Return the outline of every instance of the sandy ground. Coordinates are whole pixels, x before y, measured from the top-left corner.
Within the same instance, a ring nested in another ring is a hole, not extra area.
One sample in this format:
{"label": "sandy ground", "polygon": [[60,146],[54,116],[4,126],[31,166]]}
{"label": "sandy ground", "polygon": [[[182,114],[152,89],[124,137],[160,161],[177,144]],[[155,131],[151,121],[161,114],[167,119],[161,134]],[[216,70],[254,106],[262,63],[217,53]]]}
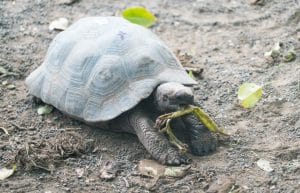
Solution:
{"label": "sandy ground", "polygon": [[[62,4],[63,1],[31,0],[0,0],[0,66],[11,72],[0,76],[0,127],[8,130],[9,136],[0,129],[0,167],[9,166],[16,162],[18,167],[14,175],[0,182],[0,192],[143,192],[284,192],[295,193],[300,192],[300,68],[299,62],[300,38],[300,6],[297,0],[265,0],[262,5],[251,5],[249,1],[228,0],[144,1],[137,3],[132,1],[82,0],[69,5]],[[217,151],[210,155],[202,157],[191,156],[193,160],[191,168],[185,176],[180,178],[161,178],[156,182],[140,175],[136,167],[139,160],[152,158],[138,141],[137,136],[94,129],[67,117],[56,110],[46,117],[37,114],[37,105],[32,101],[24,84],[25,77],[41,64],[50,42],[58,32],[48,32],[49,22],[60,17],[65,17],[72,23],[81,17],[90,16],[111,16],[132,5],[145,6],[158,17],[158,23],[150,29],[160,36],[182,61],[183,65],[203,68],[202,78],[196,88],[196,99],[232,136],[228,139],[221,141]],[[247,110],[239,106],[236,93],[240,85],[245,82],[253,82],[263,86],[264,94],[262,99],[254,108]],[[281,57],[272,59],[264,57],[264,53],[270,50],[279,41],[283,46],[283,53],[293,49],[297,56],[296,60],[284,63]],[[116,177],[110,181],[99,179],[101,168],[110,163],[118,163]],[[273,171],[267,172],[257,166],[258,159],[268,160]],[[10,89],[5,84],[13,84],[16,88]]]}

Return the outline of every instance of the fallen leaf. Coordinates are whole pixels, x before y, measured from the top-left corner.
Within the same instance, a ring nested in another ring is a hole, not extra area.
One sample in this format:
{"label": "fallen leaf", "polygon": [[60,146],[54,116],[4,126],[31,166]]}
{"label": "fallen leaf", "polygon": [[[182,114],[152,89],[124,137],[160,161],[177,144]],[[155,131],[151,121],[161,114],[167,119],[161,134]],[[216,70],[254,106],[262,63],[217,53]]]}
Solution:
{"label": "fallen leaf", "polygon": [[3,180],[9,177],[13,174],[16,169],[16,168],[15,164],[12,168],[13,169],[1,168],[0,171],[0,180]]}
{"label": "fallen leaf", "polygon": [[289,51],[288,53],[287,51],[287,54],[283,56],[284,63],[285,62],[291,62],[295,60],[296,59],[296,55],[293,51]]}
{"label": "fallen leaf", "polygon": [[241,85],[238,91],[238,98],[240,101],[241,105],[245,108],[251,108],[261,99],[262,95],[262,87],[257,85],[253,83],[245,83]]}
{"label": "fallen leaf", "polygon": [[183,177],[187,172],[190,168],[191,166],[189,165],[187,166],[171,167],[166,167],[165,170],[164,175],[170,177]]}
{"label": "fallen leaf", "polygon": [[139,161],[138,168],[139,171],[142,175],[150,177],[157,178],[164,176],[171,177],[181,177],[185,175],[190,168],[190,165],[186,166],[177,166],[179,167],[171,166],[167,166],[160,164],[157,162],[153,160],[149,160],[146,159]]}
{"label": "fallen leaf", "polygon": [[59,19],[52,21],[49,26],[49,31],[58,30],[63,30],[67,29],[67,28],[69,24],[68,20],[65,18],[59,18]]}
{"label": "fallen leaf", "polygon": [[273,170],[273,169],[270,165],[269,161],[263,159],[259,159],[257,162],[258,167],[265,171],[270,172],[274,171]]}
{"label": "fallen leaf", "polygon": [[164,175],[166,166],[160,164],[155,161],[151,160],[144,159],[144,160],[139,161],[138,168],[139,171],[142,175],[150,177],[157,178]]}
{"label": "fallen leaf", "polygon": [[45,106],[41,106],[37,109],[37,113],[40,115],[45,115],[51,113],[53,109],[53,106],[47,105],[43,105]]}
{"label": "fallen leaf", "polygon": [[131,7],[126,9],[122,12],[122,16],[129,21],[136,24],[141,25],[145,27],[149,27],[155,24],[155,23],[157,19],[151,12],[143,7]]}

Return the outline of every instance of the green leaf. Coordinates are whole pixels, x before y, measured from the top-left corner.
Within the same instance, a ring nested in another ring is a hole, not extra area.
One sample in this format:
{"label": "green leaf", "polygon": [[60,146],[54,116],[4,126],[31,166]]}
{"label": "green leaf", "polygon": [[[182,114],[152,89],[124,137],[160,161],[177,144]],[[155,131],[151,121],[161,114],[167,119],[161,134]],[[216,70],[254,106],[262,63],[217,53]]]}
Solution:
{"label": "green leaf", "polygon": [[37,109],[37,113],[40,115],[45,115],[51,113],[53,109],[53,106],[47,105],[43,105],[45,106],[41,106]]}
{"label": "green leaf", "polygon": [[241,85],[238,91],[238,98],[240,101],[241,105],[245,108],[251,108],[261,99],[262,95],[262,87],[257,85],[253,83],[245,83]]}
{"label": "green leaf", "polygon": [[157,19],[150,11],[142,7],[131,7],[126,9],[122,12],[122,16],[129,21],[136,24],[141,25],[145,27],[149,27],[155,24],[155,23]]}
{"label": "green leaf", "polygon": [[195,76],[194,75],[192,70],[190,70],[189,69],[188,74],[192,79],[196,80]]}
{"label": "green leaf", "polygon": [[295,60],[296,59],[296,55],[293,51],[289,51],[286,55],[285,54],[283,58],[284,62],[291,62]]}
{"label": "green leaf", "polygon": [[202,109],[199,107],[195,107],[194,105],[193,110],[194,115],[198,118],[198,119],[208,130],[212,132],[221,134],[227,136],[228,136],[227,132],[226,134],[223,128],[219,128],[215,121]]}

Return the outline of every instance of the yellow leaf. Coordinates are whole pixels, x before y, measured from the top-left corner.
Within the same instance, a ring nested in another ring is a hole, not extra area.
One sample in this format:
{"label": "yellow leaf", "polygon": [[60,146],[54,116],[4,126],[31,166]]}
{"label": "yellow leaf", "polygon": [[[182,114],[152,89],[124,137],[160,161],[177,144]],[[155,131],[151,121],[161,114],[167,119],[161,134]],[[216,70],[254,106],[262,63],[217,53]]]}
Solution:
{"label": "yellow leaf", "polygon": [[240,104],[245,108],[251,108],[261,99],[262,95],[262,87],[257,85],[253,83],[245,83],[241,85],[238,91],[238,99],[240,100]]}
{"label": "yellow leaf", "polygon": [[136,24],[141,25],[145,27],[149,27],[155,24],[155,23],[157,19],[150,11],[142,7],[131,7],[126,9],[122,12],[122,16],[129,21]]}

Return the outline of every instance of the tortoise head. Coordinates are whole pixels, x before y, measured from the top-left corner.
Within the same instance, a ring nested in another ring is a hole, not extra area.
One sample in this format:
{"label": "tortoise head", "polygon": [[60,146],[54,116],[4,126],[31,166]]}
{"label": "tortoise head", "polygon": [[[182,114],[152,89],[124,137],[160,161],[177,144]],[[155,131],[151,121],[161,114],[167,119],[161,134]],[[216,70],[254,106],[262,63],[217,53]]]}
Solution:
{"label": "tortoise head", "polygon": [[194,103],[194,97],[193,92],[191,88],[187,87],[182,84],[174,82],[168,82],[160,85],[159,85],[154,93],[154,103],[156,107],[159,111],[164,113],[178,110],[181,106],[189,105]]}

